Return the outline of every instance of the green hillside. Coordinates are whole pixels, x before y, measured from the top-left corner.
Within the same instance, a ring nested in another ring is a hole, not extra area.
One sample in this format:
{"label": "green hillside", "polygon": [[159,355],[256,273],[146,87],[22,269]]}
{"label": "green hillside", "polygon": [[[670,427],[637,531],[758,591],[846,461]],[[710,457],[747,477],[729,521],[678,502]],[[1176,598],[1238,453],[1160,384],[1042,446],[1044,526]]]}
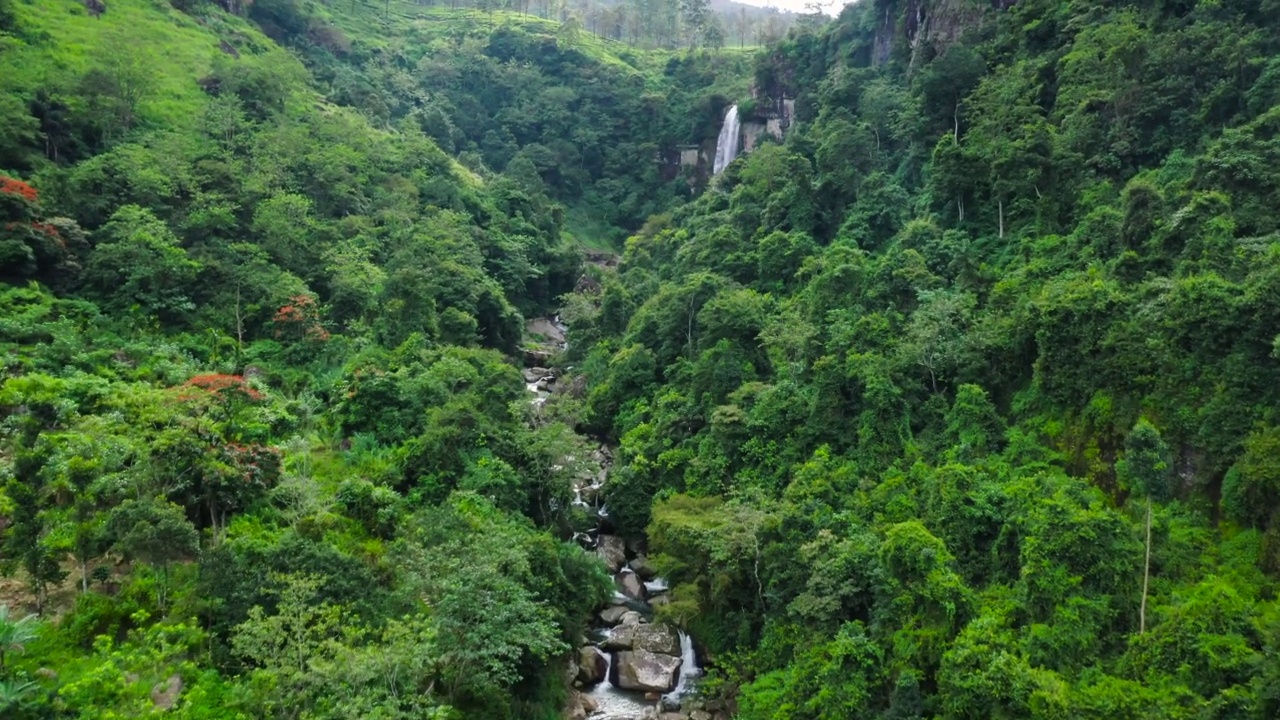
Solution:
{"label": "green hillside", "polygon": [[766,147],[735,163],[711,191],[629,239],[621,265],[573,325],[570,348],[592,381],[584,417],[590,429],[620,442],[608,508],[628,532],[645,532],[676,595],[664,612],[690,629],[721,662],[716,690],[736,700],[739,718],[1268,718],[1278,711],[1276,487],[1280,317],[1277,311],[1279,27],[1274,3],[938,2],[855,3],[822,31],[793,35],[759,59],[754,79],[771,96],[795,96],[800,120],[783,145]]}
{"label": "green hillside", "polygon": [[[493,168],[463,133],[445,150],[425,132],[442,107],[378,71],[385,51],[363,39],[465,43],[482,71],[503,69],[483,43],[496,28],[451,16],[461,36],[386,36],[367,18],[312,4],[113,1],[104,7],[60,1],[0,3],[0,183],[0,559],[0,714],[7,718],[92,717],[552,717],[564,705],[563,661],[594,608],[608,596],[608,580],[591,556],[566,540],[585,519],[569,502],[587,442],[549,410],[536,421],[517,367],[528,319],[553,310],[582,274],[581,256],[565,225],[566,209],[529,161]],[[560,49],[544,28],[509,25],[500,31],[508,42],[537,43],[554,63],[613,81],[661,67],[640,52],[642,72],[584,42]],[[638,207],[662,208],[685,177],[628,189]],[[406,101],[379,113],[374,96],[395,91]],[[625,118],[591,141],[616,147]],[[719,61],[691,56],[678,61],[696,69]],[[588,219],[588,227],[620,232],[606,221]],[[436,54],[447,70],[448,48],[423,48]],[[605,176],[579,175],[587,191]]]}
{"label": "green hillside", "polygon": [[[1280,712],[1280,7],[1275,1],[861,0],[833,19],[806,14],[784,36],[773,12],[741,14],[700,0],[534,3],[307,0],[0,0],[0,718],[74,718],[740,720],[1273,720]],[[715,177],[710,166],[732,106],[753,146]]]}

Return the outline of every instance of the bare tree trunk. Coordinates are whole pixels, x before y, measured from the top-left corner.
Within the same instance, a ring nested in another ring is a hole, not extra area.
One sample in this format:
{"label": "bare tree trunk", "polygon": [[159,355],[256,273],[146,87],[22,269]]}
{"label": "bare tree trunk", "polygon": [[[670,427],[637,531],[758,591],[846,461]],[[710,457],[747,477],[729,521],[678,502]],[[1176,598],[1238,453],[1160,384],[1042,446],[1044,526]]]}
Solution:
{"label": "bare tree trunk", "polygon": [[1140,634],[1145,634],[1145,622],[1146,608],[1149,584],[1150,563],[1152,542],[1151,541],[1152,519],[1152,503],[1149,496],[1147,502],[1146,525],[1146,547],[1144,571],[1142,595],[1140,606]]}
{"label": "bare tree trunk", "polygon": [[1003,201],[1002,199],[998,200],[999,238],[1004,239],[1004,224]]}
{"label": "bare tree trunk", "polygon": [[235,319],[236,323],[237,345],[238,354],[243,351],[244,320],[242,311],[241,292],[240,285],[237,283],[236,290]]}

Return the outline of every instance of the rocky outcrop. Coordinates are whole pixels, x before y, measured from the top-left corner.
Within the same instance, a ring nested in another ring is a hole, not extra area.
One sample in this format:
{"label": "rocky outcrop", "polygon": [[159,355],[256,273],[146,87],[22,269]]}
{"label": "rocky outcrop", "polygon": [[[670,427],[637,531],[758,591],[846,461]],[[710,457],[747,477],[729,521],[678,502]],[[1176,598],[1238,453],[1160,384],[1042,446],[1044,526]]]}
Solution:
{"label": "rocky outcrop", "polygon": [[603,625],[611,627],[619,624],[626,613],[631,612],[625,605],[615,605],[607,608],[601,611],[598,616]]}
{"label": "rocky outcrop", "polygon": [[620,572],[615,579],[615,584],[619,592],[634,600],[643,601],[647,595],[643,584],[638,575],[633,572]]}
{"label": "rocky outcrop", "polygon": [[584,720],[594,713],[598,710],[598,706],[592,698],[582,693],[574,691],[570,695],[563,714],[564,720]]}
{"label": "rocky outcrop", "polygon": [[885,64],[892,58],[900,43],[906,43],[911,68],[922,65],[943,52],[966,33],[981,28],[990,13],[1004,11],[1015,5],[1017,0],[990,0],[984,3],[971,0],[898,0],[884,4],[874,19],[876,28],[872,44],[872,63]]}
{"label": "rocky outcrop", "polygon": [[629,562],[628,567],[642,579],[646,581],[654,579],[658,574],[657,570],[645,555],[641,554]]}
{"label": "rocky outcrop", "polygon": [[602,559],[611,573],[617,573],[626,565],[626,556],[625,543],[621,537],[614,535],[601,535],[598,540],[597,553]]}
{"label": "rocky outcrop", "polygon": [[154,708],[163,711],[171,710],[177,703],[183,690],[183,681],[180,675],[174,674],[164,681],[154,686],[151,691],[150,695]]}
{"label": "rocky outcrop", "polygon": [[681,652],[679,635],[667,624],[644,624],[636,627],[632,635],[632,648],[658,654],[679,656]]}
{"label": "rocky outcrop", "polygon": [[608,660],[602,652],[594,646],[585,646],[580,649],[577,663],[578,671],[575,680],[584,687],[590,687],[605,679],[609,664]]}
{"label": "rocky outcrop", "polygon": [[675,686],[681,663],[680,657],[653,653],[645,650],[631,650],[617,653],[614,665],[615,678],[613,683],[622,689],[648,692],[667,692]]}
{"label": "rocky outcrop", "polygon": [[615,651],[632,649],[634,643],[635,633],[637,625],[619,625],[611,630],[606,638],[602,641],[601,646],[606,650]]}

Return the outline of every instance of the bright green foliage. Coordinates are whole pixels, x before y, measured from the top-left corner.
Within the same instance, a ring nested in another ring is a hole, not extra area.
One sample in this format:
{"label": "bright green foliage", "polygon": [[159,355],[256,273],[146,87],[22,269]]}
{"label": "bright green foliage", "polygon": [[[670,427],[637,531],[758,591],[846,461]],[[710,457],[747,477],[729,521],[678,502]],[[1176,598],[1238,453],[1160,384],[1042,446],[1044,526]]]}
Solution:
{"label": "bright green foliage", "polygon": [[173,562],[191,558],[198,549],[198,536],[195,529],[187,520],[179,506],[143,500],[130,500],[121,504],[111,512],[107,525],[109,534],[114,540],[114,546],[127,558],[148,563],[157,567],[160,574],[157,603],[161,610],[166,608],[170,566]]}
{"label": "bright green foliage", "polygon": [[1141,496],[1160,502],[1167,502],[1172,494],[1171,482],[1170,451],[1157,429],[1147,419],[1141,418],[1125,439],[1125,455],[1116,465],[1116,472],[1120,480],[1129,488]]}
{"label": "bright green foliage", "polygon": [[[653,160],[666,147],[715,138],[725,106],[746,92],[748,56],[634,51],[600,37],[599,17],[565,48],[555,44],[556,23],[503,11],[481,24],[469,10],[431,12],[440,22],[405,22],[422,7],[397,0],[390,20],[363,4],[204,0],[20,3],[0,2],[0,293],[0,557],[23,606],[56,618],[30,643],[14,634],[0,659],[0,715],[11,717],[352,718],[550,717],[564,704],[563,664],[612,586],[595,558],[565,540],[586,521],[570,502],[594,446],[574,431],[582,407],[565,393],[534,422],[523,381],[510,360],[523,352],[526,318],[551,314],[583,274],[581,243],[605,248],[689,191],[689,176]],[[732,293],[707,312],[708,343],[729,342],[745,354],[768,300]],[[674,24],[645,44],[715,43],[718,29],[707,15],[693,37]],[[615,396],[620,403],[657,379],[621,363]],[[723,396],[720,367],[707,368],[708,405]],[[624,327],[625,296],[603,317]]]}
{"label": "bright green foliage", "polygon": [[25,649],[26,645],[36,638],[38,629],[37,618],[33,615],[18,617],[14,616],[9,605],[0,606],[0,676],[8,677],[5,661],[6,656],[13,653],[22,653]]}
{"label": "bright green foliage", "polygon": [[[568,659],[613,588],[599,561],[567,539],[596,523],[570,501],[601,440],[617,460],[602,490],[614,528],[647,549],[674,591],[657,616],[686,628],[715,662],[702,687],[747,718],[1271,719],[1279,713],[1280,286],[1280,8],[1271,0],[1152,3],[922,0],[851,3],[830,23],[814,13],[755,57],[719,49],[749,39],[750,26],[701,1],[435,6],[401,0],[320,3],[289,0],[0,1],[0,554],[16,609],[0,619],[0,714],[7,718],[553,718],[564,708]],[[706,155],[732,103],[755,145],[715,179],[678,163],[682,148]],[[572,327],[566,352],[547,359],[529,347],[525,320],[559,311]],[[555,393],[535,410],[515,364],[555,365]]]}

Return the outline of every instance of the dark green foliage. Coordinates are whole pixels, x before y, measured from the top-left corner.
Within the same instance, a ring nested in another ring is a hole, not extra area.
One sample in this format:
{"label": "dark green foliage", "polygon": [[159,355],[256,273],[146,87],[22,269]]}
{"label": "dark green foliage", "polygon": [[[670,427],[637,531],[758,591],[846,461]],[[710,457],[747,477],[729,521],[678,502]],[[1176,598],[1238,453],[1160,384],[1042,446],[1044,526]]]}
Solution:
{"label": "dark green foliage", "polygon": [[[608,500],[628,523],[647,518],[651,545],[679,585],[669,611],[713,650],[733,658],[720,672],[745,717],[1229,717],[1262,717],[1275,703],[1262,653],[1280,547],[1274,466],[1277,391],[1275,281],[1274,63],[1276,22],[1255,3],[1144,5],[1029,3],[857,3],[827,27],[793,34],[757,60],[756,85],[771,97],[795,97],[799,120],[786,137],[735,162],[711,191],[637,232],[602,293],[579,298],[595,311],[584,357],[592,429],[618,439],[621,467],[613,473]],[[866,660],[842,665],[837,646],[855,626]]]}

